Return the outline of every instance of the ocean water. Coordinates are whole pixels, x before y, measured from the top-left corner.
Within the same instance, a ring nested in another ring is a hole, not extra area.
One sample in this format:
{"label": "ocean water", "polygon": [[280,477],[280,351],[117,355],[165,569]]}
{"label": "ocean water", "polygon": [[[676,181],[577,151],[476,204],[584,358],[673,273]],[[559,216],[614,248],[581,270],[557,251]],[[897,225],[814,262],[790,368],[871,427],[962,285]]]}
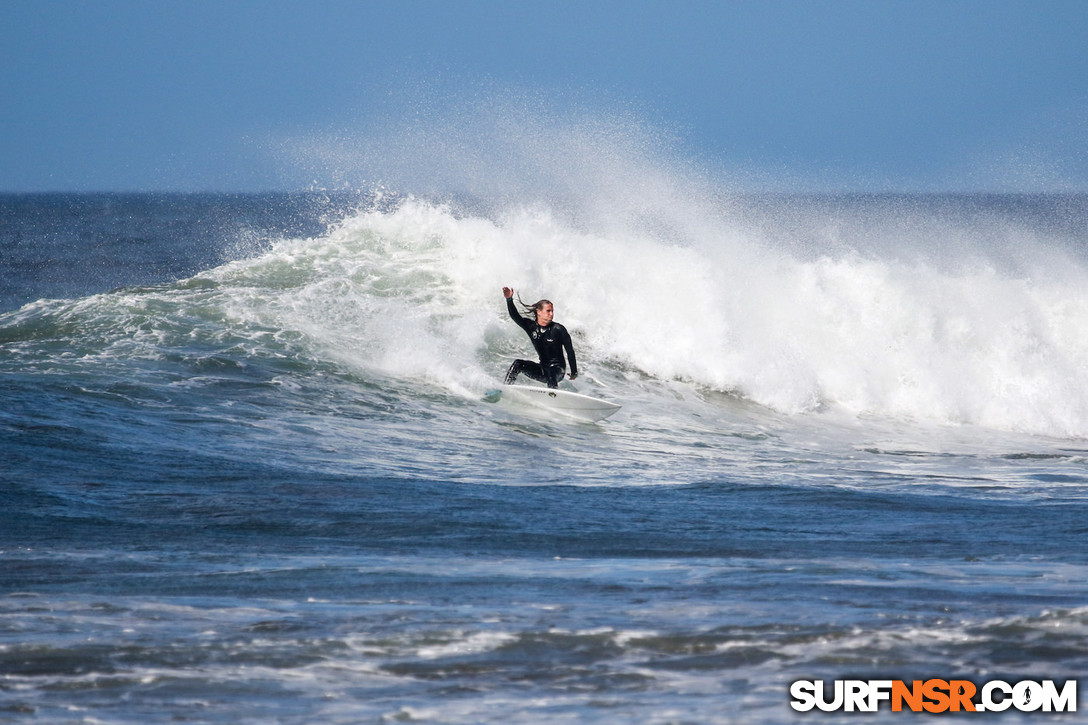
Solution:
{"label": "ocean water", "polygon": [[[1073,680],[1088,670],[1088,195],[742,195],[678,198],[636,187],[620,206],[556,198],[454,198],[384,194],[149,195],[10,195],[0,197],[0,721],[66,723],[482,723],[715,723],[860,722],[858,713],[797,713],[789,705],[793,680],[873,679]],[[531,352],[523,333],[506,318],[502,285],[529,300],[547,296],[574,337],[582,376],[564,386],[622,404],[614,417],[592,425],[485,398],[513,359]],[[1001,722],[1075,721],[1083,715],[1007,711]],[[886,708],[864,721],[917,720]]]}

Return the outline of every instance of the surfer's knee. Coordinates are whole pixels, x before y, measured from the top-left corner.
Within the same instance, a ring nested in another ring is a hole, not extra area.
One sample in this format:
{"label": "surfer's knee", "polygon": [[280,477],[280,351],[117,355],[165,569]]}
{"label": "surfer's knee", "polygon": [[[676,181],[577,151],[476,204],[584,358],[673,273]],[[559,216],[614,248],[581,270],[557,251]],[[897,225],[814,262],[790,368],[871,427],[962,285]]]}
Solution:
{"label": "surfer's knee", "polygon": [[511,384],[515,382],[522,368],[521,364],[522,360],[515,360],[510,366],[506,374],[504,381],[505,384]]}
{"label": "surfer's knee", "polygon": [[534,379],[537,379],[534,369],[534,364],[530,361],[522,359],[516,359],[511,365],[507,372],[504,382],[508,384],[514,383],[520,374],[524,374]]}

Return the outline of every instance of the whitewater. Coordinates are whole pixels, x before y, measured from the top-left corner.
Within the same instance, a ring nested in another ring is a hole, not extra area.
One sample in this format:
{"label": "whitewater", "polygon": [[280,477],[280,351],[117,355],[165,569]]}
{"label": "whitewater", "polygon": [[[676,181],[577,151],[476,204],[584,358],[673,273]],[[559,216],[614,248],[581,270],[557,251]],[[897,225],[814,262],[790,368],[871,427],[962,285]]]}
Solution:
{"label": "whitewater", "polygon": [[[1088,467],[1088,198],[1083,195],[742,193],[666,160],[618,179],[616,160],[597,168],[577,145],[557,161],[573,177],[540,190],[540,175],[461,164],[470,183],[450,194],[410,183],[358,193],[8,195],[0,197],[0,718],[13,722],[652,722],[855,722],[856,715],[794,712],[788,686],[798,679],[1074,679],[1088,666]],[[503,285],[529,301],[547,297],[574,339],[581,375],[562,386],[624,406],[602,423],[580,423],[486,396],[530,343],[506,315]],[[1007,712],[1003,722],[1075,721],[1077,714]],[[884,709],[875,720],[910,718]]]}
{"label": "whitewater", "polygon": [[[448,206],[407,199],[390,212],[368,212],[345,220],[322,239],[285,241],[265,256],[232,264],[207,275],[231,295],[232,312],[244,323],[270,324],[308,336],[330,356],[384,373],[421,379],[457,394],[472,395],[496,378],[494,358],[514,354],[507,324],[495,315],[495,280],[509,280],[529,297],[556,297],[585,354],[596,368],[665,381],[682,381],[791,415],[834,409],[851,415],[969,425],[1074,438],[1088,434],[1088,343],[1080,333],[1088,319],[1083,257],[1070,240],[1040,238],[1031,230],[1002,229],[994,259],[942,254],[943,240],[919,239],[938,248],[904,249],[923,222],[915,219],[871,230],[890,258],[850,247],[863,230],[826,228],[861,221],[819,218],[820,209],[810,211],[811,237],[784,240],[813,248],[827,236],[847,252],[833,255],[770,248],[763,231],[746,236],[739,226],[707,229],[679,239],[622,231],[606,234],[569,227],[546,209],[517,209],[494,219],[458,215]],[[276,287],[275,274],[289,269],[290,293],[252,301],[231,289],[265,277]],[[925,200],[858,201],[856,205],[893,217],[925,214]],[[925,229],[956,247],[977,229]]]}

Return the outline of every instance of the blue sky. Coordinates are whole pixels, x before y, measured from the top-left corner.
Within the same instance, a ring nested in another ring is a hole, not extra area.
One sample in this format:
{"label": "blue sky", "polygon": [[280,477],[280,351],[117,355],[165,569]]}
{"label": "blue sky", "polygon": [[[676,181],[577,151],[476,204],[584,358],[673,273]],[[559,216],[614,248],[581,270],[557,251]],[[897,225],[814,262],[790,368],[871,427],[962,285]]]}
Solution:
{"label": "blue sky", "polygon": [[[493,103],[503,96],[529,98],[552,116],[620,114],[668,135],[673,151],[765,187],[841,190],[1088,190],[1088,2],[1052,0],[869,0],[647,1],[295,0],[85,1],[5,0],[0,15],[0,191],[132,190],[233,191],[296,188],[325,183],[318,164],[307,164],[291,139],[365,136],[418,114],[440,118],[445,104]],[[364,160],[335,180],[365,186],[369,173]],[[460,125],[445,132],[472,136],[474,129]],[[478,123],[503,123],[493,114]]]}

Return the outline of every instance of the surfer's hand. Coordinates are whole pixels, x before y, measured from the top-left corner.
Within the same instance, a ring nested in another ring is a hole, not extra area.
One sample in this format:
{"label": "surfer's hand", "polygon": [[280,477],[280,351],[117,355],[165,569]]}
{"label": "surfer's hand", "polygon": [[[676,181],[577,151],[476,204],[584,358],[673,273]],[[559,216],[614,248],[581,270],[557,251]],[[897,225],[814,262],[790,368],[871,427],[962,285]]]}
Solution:
{"label": "surfer's hand", "polygon": [[503,287],[502,290],[505,298],[510,299],[513,295],[513,289],[508,287]]}
{"label": "surfer's hand", "polygon": [[577,374],[570,374],[569,377],[572,381],[573,380],[577,378]]}

